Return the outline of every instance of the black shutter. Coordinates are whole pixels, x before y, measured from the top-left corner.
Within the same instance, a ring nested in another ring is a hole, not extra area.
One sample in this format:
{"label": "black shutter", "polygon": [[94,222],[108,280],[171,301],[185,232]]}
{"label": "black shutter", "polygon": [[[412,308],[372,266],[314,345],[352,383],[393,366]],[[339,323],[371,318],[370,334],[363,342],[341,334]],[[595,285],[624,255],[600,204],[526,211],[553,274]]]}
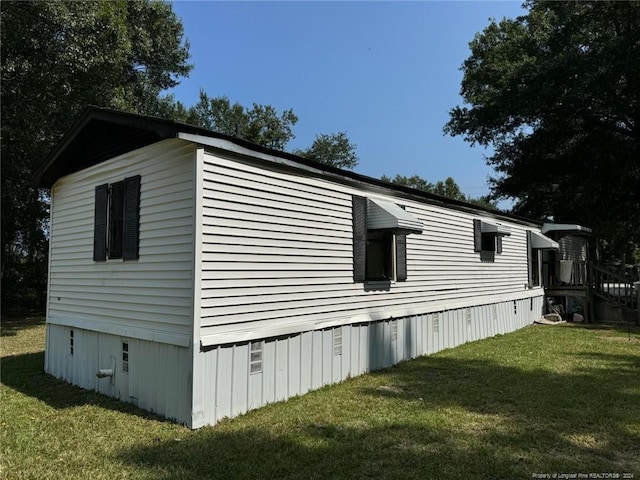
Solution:
{"label": "black shutter", "polygon": [[503,243],[503,237],[501,236],[497,236],[496,239],[496,252],[497,254],[501,254],[503,250],[503,246],[502,241]]}
{"label": "black shutter", "polygon": [[473,220],[474,228],[474,251],[477,252],[481,252],[482,250],[482,239],[481,224],[481,220],[475,219]]}
{"label": "black shutter", "polygon": [[137,176],[126,178],[124,182],[124,223],[123,246],[123,260],[135,260],[139,258],[139,217],[140,195],[140,188],[141,178],[138,174]]}
{"label": "black shutter", "polygon": [[352,212],[353,234],[353,277],[355,283],[365,282],[366,278],[366,257],[367,235],[367,198],[353,195],[352,198]]}
{"label": "black shutter", "polygon": [[407,266],[406,243],[406,234],[396,234],[395,238],[396,252],[396,280],[399,282],[403,282],[407,280]]}
{"label": "black shutter", "polygon": [[108,194],[108,184],[96,186],[95,191],[94,228],[94,237],[93,260],[96,261],[106,261],[107,243],[107,216]]}
{"label": "black shutter", "polygon": [[528,287],[531,288],[533,287],[533,259],[532,255],[533,253],[531,247],[531,231],[527,230],[526,235],[526,243],[527,259],[528,281]]}

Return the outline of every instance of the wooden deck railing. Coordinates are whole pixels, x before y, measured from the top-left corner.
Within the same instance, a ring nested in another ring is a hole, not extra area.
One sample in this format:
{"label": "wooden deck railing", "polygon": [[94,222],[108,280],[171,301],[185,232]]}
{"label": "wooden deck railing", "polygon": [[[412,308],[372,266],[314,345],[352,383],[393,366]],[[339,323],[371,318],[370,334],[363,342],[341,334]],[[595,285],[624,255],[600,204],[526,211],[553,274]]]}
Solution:
{"label": "wooden deck railing", "polygon": [[557,261],[551,264],[553,267],[549,269],[543,284],[548,287],[587,287],[588,283],[588,261],[574,260],[572,261]]}
{"label": "wooden deck railing", "polygon": [[630,280],[616,273],[606,269],[592,262],[591,267],[591,281],[592,293],[608,301],[619,304],[631,309],[635,310],[639,308],[638,301],[638,293],[634,287],[634,283]]}

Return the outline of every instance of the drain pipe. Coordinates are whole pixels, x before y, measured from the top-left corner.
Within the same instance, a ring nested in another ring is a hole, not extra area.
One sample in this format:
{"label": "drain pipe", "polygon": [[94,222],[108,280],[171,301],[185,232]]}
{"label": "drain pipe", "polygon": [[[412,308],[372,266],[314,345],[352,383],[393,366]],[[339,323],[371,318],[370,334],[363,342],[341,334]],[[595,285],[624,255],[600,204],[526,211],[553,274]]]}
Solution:
{"label": "drain pipe", "polygon": [[97,378],[101,379],[104,378],[110,378],[110,382],[113,386],[114,382],[114,381],[116,366],[116,361],[114,356],[111,356],[111,368],[103,369],[99,369],[97,373],[96,374]]}

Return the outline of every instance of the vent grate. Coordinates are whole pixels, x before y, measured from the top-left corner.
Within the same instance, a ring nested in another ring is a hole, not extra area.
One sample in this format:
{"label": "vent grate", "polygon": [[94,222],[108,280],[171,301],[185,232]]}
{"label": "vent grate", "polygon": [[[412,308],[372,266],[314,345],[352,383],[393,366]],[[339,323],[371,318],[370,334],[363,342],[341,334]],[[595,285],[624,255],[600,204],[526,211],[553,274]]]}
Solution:
{"label": "vent grate", "polygon": [[433,316],[433,332],[434,334],[439,332],[439,322],[440,318],[439,317],[439,313],[435,313]]}
{"label": "vent grate", "polygon": [[122,346],[122,371],[125,372],[129,372],[129,352],[128,343],[123,341]]}
{"label": "vent grate", "polygon": [[74,355],[74,330],[72,329],[70,330],[69,341],[70,351],[70,355]]}
{"label": "vent grate", "polygon": [[472,318],[471,309],[469,308],[467,308],[465,314],[467,327],[472,325]]}
{"label": "vent grate", "polygon": [[398,329],[398,324],[397,320],[392,320],[390,326],[390,330],[391,342],[393,343],[397,343]]}
{"label": "vent grate", "polygon": [[342,355],[342,327],[340,327],[333,330],[333,354],[334,356],[338,356]]}
{"label": "vent grate", "polygon": [[258,341],[256,342],[251,342],[250,347],[250,374],[262,373],[263,367],[263,353],[264,341]]}

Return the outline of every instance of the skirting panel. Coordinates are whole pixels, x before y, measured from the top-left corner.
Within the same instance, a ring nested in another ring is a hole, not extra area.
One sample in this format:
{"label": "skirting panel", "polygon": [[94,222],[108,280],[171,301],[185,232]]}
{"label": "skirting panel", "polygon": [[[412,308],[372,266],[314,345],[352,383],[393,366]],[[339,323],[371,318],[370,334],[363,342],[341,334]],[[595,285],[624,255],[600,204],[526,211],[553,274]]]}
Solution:
{"label": "skirting panel", "polygon": [[[52,324],[47,324],[47,332],[45,362],[45,371],[56,377],[83,388],[96,391],[126,402],[132,403],[145,410],[155,413],[183,424],[190,425],[191,417],[191,383],[192,361],[191,349],[167,344],[118,336],[89,330]],[[99,378],[97,374],[99,370],[110,370],[110,375]]]}
{"label": "skirting panel", "polygon": [[195,354],[194,377],[194,396],[192,428],[214,424],[226,417],[233,417],[255,408],[305,393],[311,390],[371,371],[388,367],[398,362],[477,340],[513,331],[530,324],[542,314],[543,296],[532,298],[367,323],[350,325],[245,343],[213,347]]}

